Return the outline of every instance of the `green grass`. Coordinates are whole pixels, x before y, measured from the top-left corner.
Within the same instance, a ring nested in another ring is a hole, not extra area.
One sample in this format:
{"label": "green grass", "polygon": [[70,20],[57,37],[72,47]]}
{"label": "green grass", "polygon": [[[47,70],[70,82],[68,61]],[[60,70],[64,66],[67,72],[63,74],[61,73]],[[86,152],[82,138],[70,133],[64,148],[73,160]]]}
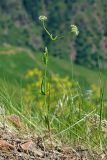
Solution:
{"label": "green grass", "polygon": [[[99,103],[94,100],[87,100],[83,90],[89,89],[89,84],[93,83],[100,84],[99,81],[100,80],[98,71],[93,71],[76,65],[72,65],[69,61],[60,60],[49,56],[49,63],[48,70],[49,74],[57,73],[62,77],[62,81],[64,76],[69,76],[71,80],[78,81],[80,85],[75,84],[72,88],[66,88],[66,91],[64,95],[62,95],[63,91],[63,86],[56,92],[52,95],[46,99],[47,103],[49,106],[48,112],[47,109],[39,106],[40,102],[43,102],[43,98],[40,92],[34,92],[35,100],[33,100],[29,103],[24,103],[23,97],[26,92],[23,91],[23,87],[24,89],[28,83],[25,77],[26,72],[30,69],[32,69],[35,67],[41,70],[43,69],[42,57],[42,53],[34,53],[27,49],[20,49],[16,47],[13,47],[10,49],[15,51],[15,54],[12,55],[0,54],[0,103],[4,105],[6,110],[6,114],[10,114],[14,113],[20,116],[23,122],[31,129],[35,129],[36,133],[43,135],[47,132],[51,137],[51,139],[57,139],[68,144],[73,144],[77,143],[91,149],[93,148],[103,150],[106,152],[106,145],[107,141],[106,139],[106,135],[100,131],[102,125],[101,120],[106,116],[105,111],[103,107],[103,96],[102,94]],[[102,74],[101,79],[102,77],[102,82],[106,80],[106,74]],[[96,122],[96,114],[100,115],[99,119]],[[7,54],[9,50],[6,47],[6,50],[2,48]],[[58,82],[58,86],[61,81]],[[95,122],[95,126],[93,125]],[[36,94],[39,93],[39,95]]]}
{"label": "green grass", "polygon": [[[7,51],[12,50],[16,53],[13,55],[6,55],[0,54],[0,79],[4,79],[11,82],[10,83],[18,82],[17,83],[23,82],[21,83],[25,84],[25,80],[24,78],[26,73],[28,69],[31,69],[35,67],[41,69],[43,68],[41,60],[42,54],[40,53],[34,53],[29,50],[25,49],[19,49],[11,46],[9,47],[1,47],[1,52],[9,52]],[[55,59],[57,58],[50,57],[49,60],[49,72],[52,73],[57,73],[61,75],[62,76],[68,75],[71,78],[75,80],[78,80],[80,84],[83,88],[88,89],[89,84],[94,83],[98,85],[100,84],[99,81],[100,81],[99,76],[99,71],[90,70],[84,67],[77,65],[73,64],[72,66],[71,62],[63,60]],[[107,73],[102,71],[102,75],[101,76],[103,84],[105,82],[107,81]],[[107,88],[107,84],[105,83],[105,88],[104,86],[105,92],[105,98],[106,100]]]}

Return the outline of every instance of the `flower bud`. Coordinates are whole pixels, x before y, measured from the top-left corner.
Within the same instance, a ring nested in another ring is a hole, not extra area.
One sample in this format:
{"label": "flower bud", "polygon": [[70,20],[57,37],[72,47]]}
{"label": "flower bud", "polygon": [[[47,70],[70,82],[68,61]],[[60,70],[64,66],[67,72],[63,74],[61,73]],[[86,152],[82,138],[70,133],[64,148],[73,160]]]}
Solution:
{"label": "flower bud", "polygon": [[79,32],[79,31],[76,25],[71,25],[71,33],[72,33],[77,36],[78,36]]}
{"label": "flower bud", "polygon": [[43,61],[46,66],[48,62],[48,51],[47,47],[45,47],[45,51],[43,55]]}
{"label": "flower bud", "polygon": [[39,16],[39,20],[42,21],[46,21],[47,19],[47,17],[45,16]]}

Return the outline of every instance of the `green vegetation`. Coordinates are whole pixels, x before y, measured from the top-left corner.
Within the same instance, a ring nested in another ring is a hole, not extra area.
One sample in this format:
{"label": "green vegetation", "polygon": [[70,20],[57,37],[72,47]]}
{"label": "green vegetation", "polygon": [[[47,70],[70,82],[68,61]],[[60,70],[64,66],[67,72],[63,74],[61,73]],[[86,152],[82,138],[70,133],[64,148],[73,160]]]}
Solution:
{"label": "green vegetation", "polygon": [[[0,3],[0,44],[9,44],[24,47],[29,47],[32,49],[40,52],[40,51],[43,46],[48,46],[49,50],[50,50],[50,54],[56,57],[68,59],[72,59],[78,64],[86,66],[90,68],[107,68],[106,62],[107,58],[107,54],[106,47],[107,43],[106,28],[107,16],[106,11],[106,7],[107,3],[106,0],[91,0],[87,1],[83,0],[82,1],[72,0],[73,1],[67,0],[63,0],[59,1],[55,0],[52,1],[48,0],[41,0],[37,1],[31,0],[19,0],[21,1],[13,0],[2,0]],[[46,33],[44,33],[40,25],[38,18],[41,14],[47,15],[48,19],[47,26],[50,32],[54,35],[64,35],[65,39],[60,39],[56,41],[50,41]],[[70,28],[70,24],[76,24],[79,28],[80,34],[76,40],[72,42],[71,37],[67,32]]]}
{"label": "green vegetation", "polygon": [[[95,84],[98,77],[97,73],[93,71],[74,65],[73,68],[74,75],[72,72],[72,64],[69,63],[63,60],[59,60],[50,56],[49,61],[49,69],[48,73],[50,78],[51,84],[50,100],[49,117],[50,122],[51,138],[53,142],[53,138],[66,143],[73,143],[77,142],[90,148],[97,148],[101,149],[101,143],[105,151],[106,140],[103,136],[103,133],[100,134],[99,127],[100,121],[96,114],[100,115],[100,110],[99,101],[100,103],[99,88]],[[42,71],[43,67],[42,60],[42,54],[35,55],[29,50],[10,47],[15,51],[15,55],[6,55],[0,54],[0,75],[1,79],[0,94],[0,103],[6,107],[6,114],[10,114],[14,113],[20,116],[23,121],[32,129],[35,127],[36,133],[43,135],[47,129],[47,122],[44,118],[46,111],[44,107],[44,98],[40,93],[40,89],[42,77]],[[79,79],[81,84],[85,87],[84,89],[79,86],[78,81]],[[90,88],[93,92],[93,95],[87,93]],[[94,122],[96,122],[94,126],[99,128],[96,131],[93,125]],[[9,50],[4,48],[5,53],[9,53]],[[88,79],[87,74],[91,74]],[[102,114],[103,118],[107,115]],[[92,82],[95,85],[90,86]],[[47,100],[49,104],[49,99],[47,99]],[[90,143],[90,139],[92,140]]]}
{"label": "green vegetation", "polygon": [[[7,46],[5,47],[1,46],[0,49],[0,79],[8,81],[10,84],[14,84],[16,83],[19,85],[23,84],[24,86],[26,82],[25,77],[26,72],[30,69],[32,69],[35,67],[36,67],[41,70],[43,68],[41,60],[42,54],[40,53],[35,54],[35,53],[28,49],[24,48],[20,48],[11,46]],[[71,78],[75,80],[79,81],[80,85],[85,89],[88,89],[89,84],[95,84],[99,85],[99,72],[97,71],[93,71],[91,70],[78,65],[72,64],[72,63],[65,60],[60,60],[51,56],[50,55],[49,62],[49,73],[53,73],[58,74],[62,77],[67,75]],[[107,75],[106,71],[104,72],[102,72],[102,80],[105,84],[105,99],[106,97],[106,93],[107,89],[106,83],[105,83],[107,79]],[[1,54],[4,53],[6,54]]]}
{"label": "green vegetation", "polygon": [[[105,10],[106,2],[100,3],[100,1],[90,0],[87,2],[84,0],[79,2],[75,0],[75,1],[64,0],[60,1],[40,0],[39,2],[32,0],[23,0],[19,1],[13,0],[6,1],[1,0],[0,5],[0,68],[0,108],[4,107],[6,113],[6,117],[9,115],[14,114],[20,117],[24,127],[30,131],[34,131],[41,137],[49,142],[52,150],[55,142],[74,146],[79,145],[93,151],[97,150],[107,154],[107,115],[106,111],[107,107],[107,83],[106,85],[107,78],[107,74],[106,70],[107,66],[106,62],[107,58],[106,51],[106,31],[105,24],[102,20],[106,12]],[[39,19],[42,24],[42,28],[38,20],[38,15],[41,13],[45,13],[49,17],[46,24],[47,16],[39,16]],[[74,24],[78,24],[79,30]],[[83,67],[82,65],[87,66],[87,68]]]}

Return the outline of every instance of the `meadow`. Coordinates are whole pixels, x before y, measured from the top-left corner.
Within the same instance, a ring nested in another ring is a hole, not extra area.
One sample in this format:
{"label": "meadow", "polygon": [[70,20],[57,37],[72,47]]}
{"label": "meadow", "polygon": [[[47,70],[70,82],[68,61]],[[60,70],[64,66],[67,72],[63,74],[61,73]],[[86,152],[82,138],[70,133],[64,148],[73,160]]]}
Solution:
{"label": "meadow", "polygon": [[93,71],[64,60],[59,60],[50,56],[49,59],[48,73],[47,74],[49,78],[50,88],[47,92],[47,97],[41,94],[41,84],[43,73],[42,74],[43,68],[42,53],[36,53],[26,48],[22,48],[11,46],[1,47],[0,52],[1,52],[0,57],[0,104],[4,106],[6,111],[6,115],[14,114],[18,115],[26,126],[38,134],[42,136],[46,134],[48,137],[49,141],[54,141],[59,145],[65,143],[65,144],[80,145],[90,149],[91,150],[100,150],[106,152],[106,133],[106,120],[107,116],[106,109],[106,91],[107,85],[104,86],[105,92],[103,90],[103,82],[107,80],[106,74],[101,73],[101,75],[99,71]]}
{"label": "meadow", "polygon": [[94,0],[82,1],[70,1],[66,0],[58,1],[41,0],[37,1],[31,0],[1,0],[0,3],[0,160],[11,160],[15,159],[20,160],[71,160],[107,160],[107,77],[107,30],[106,23],[107,17],[106,15],[107,1]]}

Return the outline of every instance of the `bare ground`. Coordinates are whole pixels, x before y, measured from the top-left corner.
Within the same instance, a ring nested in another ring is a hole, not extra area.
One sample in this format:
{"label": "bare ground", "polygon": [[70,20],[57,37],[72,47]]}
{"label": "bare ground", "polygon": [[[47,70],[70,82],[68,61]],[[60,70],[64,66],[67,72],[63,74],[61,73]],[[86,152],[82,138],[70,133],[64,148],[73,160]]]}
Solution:
{"label": "bare ground", "polygon": [[107,159],[106,155],[102,153],[92,152],[90,153],[88,149],[82,149],[82,147],[76,147],[74,150],[71,146],[67,146],[63,145],[60,147],[56,145],[51,148],[50,146],[44,144],[44,142],[42,138],[34,135],[33,134],[29,134],[31,136],[28,136],[28,134],[21,133],[19,132],[21,131],[12,131],[8,129],[10,128],[4,128],[0,127],[0,160],[107,160]]}

